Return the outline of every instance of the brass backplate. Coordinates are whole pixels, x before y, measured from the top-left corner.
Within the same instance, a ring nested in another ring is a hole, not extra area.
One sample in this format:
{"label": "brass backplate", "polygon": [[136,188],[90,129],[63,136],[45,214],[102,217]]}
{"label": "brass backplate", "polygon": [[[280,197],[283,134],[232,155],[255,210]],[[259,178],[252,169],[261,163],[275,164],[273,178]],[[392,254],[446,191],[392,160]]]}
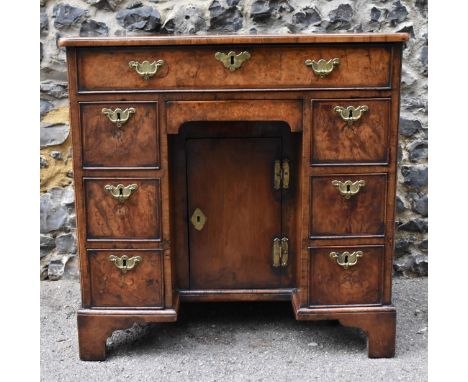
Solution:
{"label": "brass backplate", "polygon": [[113,263],[118,269],[120,269],[123,274],[127,273],[127,271],[134,269],[135,265],[140,262],[141,262],[142,258],[139,256],[131,257],[129,258],[128,256],[124,255],[120,257],[114,255],[110,255],[112,256],[109,256],[109,261]]}
{"label": "brass backplate", "polygon": [[337,252],[330,252],[330,258],[335,259],[336,259],[337,264],[346,269],[353,266],[357,264],[358,260],[358,258],[363,257],[363,251],[359,251],[351,252],[346,251],[341,253]]}
{"label": "brass backplate", "polygon": [[329,74],[333,71],[334,67],[340,63],[340,59],[338,58],[334,58],[329,60],[321,59],[317,61],[309,59],[305,61],[305,65],[311,67],[314,73],[321,78],[323,78]]}
{"label": "brass backplate", "polygon": [[218,60],[223,63],[224,66],[231,71],[234,71],[240,68],[244,62],[248,60],[251,56],[249,52],[245,51],[237,54],[233,51],[227,52],[229,53],[216,52],[215,57]]}
{"label": "brass backplate", "polygon": [[203,228],[206,222],[207,218],[201,209],[197,208],[196,208],[193,213],[190,220],[193,226],[196,230],[201,231]]}

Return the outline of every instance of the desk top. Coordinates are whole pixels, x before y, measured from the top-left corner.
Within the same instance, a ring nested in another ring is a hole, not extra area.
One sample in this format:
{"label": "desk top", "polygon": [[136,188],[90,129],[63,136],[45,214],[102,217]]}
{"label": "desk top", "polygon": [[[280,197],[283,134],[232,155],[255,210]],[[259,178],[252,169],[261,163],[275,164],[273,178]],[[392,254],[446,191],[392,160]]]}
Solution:
{"label": "desk top", "polygon": [[151,46],[174,45],[220,45],[243,44],[320,44],[324,43],[328,44],[353,43],[399,43],[407,41],[410,36],[406,33],[349,33],[317,34],[260,35],[221,35],[217,34],[199,35],[184,35],[170,36],[164,35],[150,36],[100,37],[68,37],[59,39],[59,46],[63,47],[122,46]]}

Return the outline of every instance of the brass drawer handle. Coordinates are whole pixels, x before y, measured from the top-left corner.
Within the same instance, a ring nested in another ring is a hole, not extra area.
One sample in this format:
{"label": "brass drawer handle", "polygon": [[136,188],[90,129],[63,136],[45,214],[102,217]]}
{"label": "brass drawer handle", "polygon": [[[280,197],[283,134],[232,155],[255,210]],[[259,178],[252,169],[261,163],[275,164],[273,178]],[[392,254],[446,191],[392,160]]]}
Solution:
{"label": "brass drawer handle", "polygon": [[111,262],[124,274],[128,271],[133,269],[137,263],[141,262],[142,258],[140,256],[136,256],[129,258],[128,256],[124,255],[120,257],[114,255],[110,255],[109,257],[109,261]]}
{"label": "brass drawer handle", "polygon": [[148,80],[149,79],[156,74],[159,68],[165,64],[164,60],[159,59],[161,60],[154,61],[150,63],[150,62],[146,60],[140,63],[141,62],[135,61],[130,61],[128,65],[129,65],[129,68],[134,69],[144,80]]}
{"label": "brass drawer handle", "polygon": [[125,186],[121,184],[116,185],[118,186],[108,185],[107,184],[104,188],[115,198],[120,202],[126,201],[132,194],[134,190],[135,192],[138,188],[137,184],[132,184]]}
{"label": "brass drawer handle", "polygon": [[243,62],[247,61],[251,56],[249,52],[245,51],[238,54],[237,55],[234,51],[230,51],[230,52],[226,54],[221,52],[215,52],[215,59],[216,59],[223,63],[224,66],[231,71],[238,69],[242,66]]}
{"label": "brass drawer handle", "polygon": [[305,65],[311,67],[314,73],[321,78],[323,78],[329,74],[333,71],[335,66],[336,66],[340,63],[340,59],[338,58],[334,58],[329,60],[321,59],[317,61],[309,59],[305,60]]}
{"label": "brass drawer handle", "polygon": [[136,109],[132,107],[124,110],[120,109],[122,108],[117,108],[114,110],[106,108],[102,108],[102,113],[107,116],[108,119],[118,127],[122,127],[128,120],[132,114],[135,114],[136,110]]}
{"label": "brass drawer handle", "polygon": [[346,269],[357,264],[358,258],[363,257],[363,253],[364,252],[360,251],[350,252],[346,251],[341,253],[335,252],[331,252],[329,255],[331,259],[336,259],[337,264]]}
{"label": "brass drawer handle", "polygon": [[367,184],[364,180],[360,180],[353,182],[351,180],[347,180],[344,182],[342,182],[338,180],[334,180],[330,183],[337,188],[339,192],[345,199],[349,199],[360,191],[361,187],[363,187]]}
{"label": "brass drawer handle", "polygon": [[335,106],[334,111],[338,112],[341,118],[345,121],[350,125],[354,122],[359,120],[362,117],[363,113],[368,111],[368,107],[367,105],[364,105],[356,107],[351,106],[345,107],[339,106]]}

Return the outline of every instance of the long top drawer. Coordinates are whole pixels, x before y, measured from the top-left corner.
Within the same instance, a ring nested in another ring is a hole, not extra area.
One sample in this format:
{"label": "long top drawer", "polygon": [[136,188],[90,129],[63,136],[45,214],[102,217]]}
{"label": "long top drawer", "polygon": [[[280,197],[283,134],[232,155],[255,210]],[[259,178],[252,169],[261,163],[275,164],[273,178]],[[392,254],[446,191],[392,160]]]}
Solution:
{"label": "long top drawer", "polygon": [[[79,91],[132,91],[212,89],[316,89],[391,88],[392,45],[379,44],[338,44],[332,45],[312,44],[297,46],[273,45],[268,46],[254,45],[181,46],[115,47],[82,47],[78,49],[77,59]],[[233,57],[239,53],[245,53],[239,58]],[[146,61],[153,66],[142,65]],[[323,68],[330,73],[324,75]]]}

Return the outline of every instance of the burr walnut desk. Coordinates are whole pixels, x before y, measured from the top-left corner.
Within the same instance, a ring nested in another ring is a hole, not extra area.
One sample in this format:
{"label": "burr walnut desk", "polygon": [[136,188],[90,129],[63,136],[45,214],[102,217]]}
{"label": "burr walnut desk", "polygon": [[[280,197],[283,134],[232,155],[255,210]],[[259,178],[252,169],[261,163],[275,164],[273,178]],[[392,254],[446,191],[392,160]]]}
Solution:
{"label": "burr walnut desk", "polygon": [[290,300],[297,320],[337,320],[343,325],[361,328],[367,333],[369,357],[393,357],[395,350],[395,309],[391,303],[391,288],[401,61],[401,53],[407,34],[317,34],[274,36],[206,36],[103,38],[70,38],[59,40],[67,51],[82,297],[82,308],[78,313],[80,358],[84,360],[105,360],[106,339],[115,330],[127,328],[135,323],[176,322],[181,301],[237,301]]}

